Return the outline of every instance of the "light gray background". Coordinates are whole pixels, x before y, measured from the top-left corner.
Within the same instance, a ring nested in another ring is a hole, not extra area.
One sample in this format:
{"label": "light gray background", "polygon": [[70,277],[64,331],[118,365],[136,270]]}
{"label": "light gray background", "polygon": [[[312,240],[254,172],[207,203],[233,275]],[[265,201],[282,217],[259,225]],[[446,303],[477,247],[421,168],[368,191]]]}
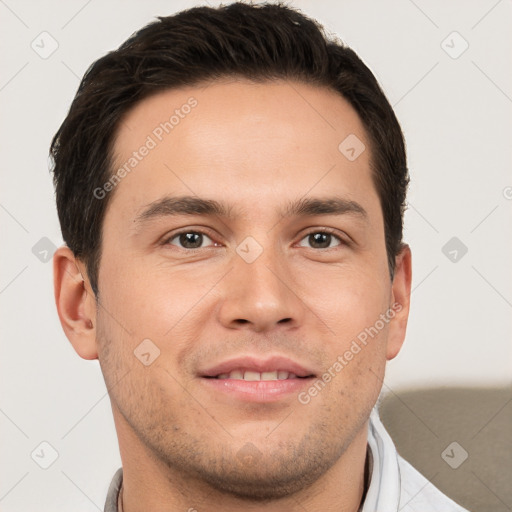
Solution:
{"label": "light gray background", "polygon": [[[512,378],[511,310],[512,306],[512,176],[510,172],[512,131],[511,0],[453,1],[325,1],[299,0],[289,2],[323,23],[328,32],[336,33],[360,54],[384,87],[405,132],[412,180],[404,237],[413,250],[414,276],[411,319],[406,343],[400,356],[389,365],[384,388],[389,392],[446,385],[491,387],[510,385]],[[44,236],[58,246],[62,241],[56,214],[47,157],[50,140],[65,116],[86,67],[155,17],[196,5],[195,1],[30,1],[0,0],[0,39],[3,50],[0,60],[1,154],[0,211],[2,249],[0,257],[0,300],[2,331],[0,362],[0,431],[0,511],[102,511],[108,484],[120,461],[109,401],[97,360],[89,363],[77,357],[61,330],[54,305],[51,262],[43,263],[32,250]],[[469,249],[463,257],[459,249],[454,263],[441,250],[455,236]],[[54,53],[44,60],[31,46],[47,51],[52,45],[46,30],[59,45]],[[51,450],[42,443],[50,442],[59,456],[46,471],[36,463],[50,462]],[[452,58],[464,48],[465,40],[470,47],[457,58]]]}

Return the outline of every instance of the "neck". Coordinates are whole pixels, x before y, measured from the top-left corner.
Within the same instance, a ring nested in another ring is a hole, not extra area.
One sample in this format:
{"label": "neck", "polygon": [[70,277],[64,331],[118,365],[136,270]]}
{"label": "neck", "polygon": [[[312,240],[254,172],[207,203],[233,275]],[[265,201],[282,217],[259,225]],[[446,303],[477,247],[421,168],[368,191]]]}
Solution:
{"label": "neck", "polygon": [[123,469],[123,483],[120,495],[119,512],[141,512],[147,510],[183,510],[191,512],[195,510],[217,510],[221,512],[234,512],[243,509],[250,512],[277,512],[299,508],[307,510],[321,510],[325,512],[344,511],[355,512],[359,510],[366,491],[368,474],[367,454],[367,424],[365,424],[336,463],[311,485],[294,494],[273,501],[259,502],[249,501],[227,493],[221,492],[202,481],[172,469],[153,456],[135,435],[123,418],[114,414],[118,436]]}

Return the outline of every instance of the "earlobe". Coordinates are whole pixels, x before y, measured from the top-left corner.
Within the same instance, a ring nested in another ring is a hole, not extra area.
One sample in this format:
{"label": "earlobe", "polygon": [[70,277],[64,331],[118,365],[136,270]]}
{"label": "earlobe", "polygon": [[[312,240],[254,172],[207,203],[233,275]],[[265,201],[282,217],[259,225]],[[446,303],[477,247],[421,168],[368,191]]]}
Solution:
{"label": "earlobe", "polygon": [[412,273],[412,259],[410,247],[404,244],[396,259],[394,279],[392,284],[391,307],[394,311],[394,316],[390,324],[388,336],[387,351],[386,355],[388,361],[397,356],[402,346],[405,339],[408,318],[409,314]]}
{"label": "earlobe", "polygon": [[72,252],[66,245],[56,251],[53,258],[54,282],[54,294],[60,322],[67,337],[76,351],[82,358],[90,360],[98,358],[96,342],[96,304],[94,296],[88,284],[84,266],[75,258]]}

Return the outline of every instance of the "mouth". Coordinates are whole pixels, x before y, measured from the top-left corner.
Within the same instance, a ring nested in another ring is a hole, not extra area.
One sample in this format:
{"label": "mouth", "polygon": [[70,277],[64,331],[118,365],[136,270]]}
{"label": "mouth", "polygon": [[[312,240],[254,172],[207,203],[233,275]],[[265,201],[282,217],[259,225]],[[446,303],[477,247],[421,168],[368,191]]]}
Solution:
{"label": "mouth", "polygon": [[254,402],[274,402],[280,400],[293,393],[297,393],[310,384],[317,374],[306,366],[289,358],[278,356],[264,359],[260,359],[252,356],[246,356],[222,362],[199,373],[202,381],[209,389],[213,389],[218,396],[227,394],[230,399]]}
{"label": "mouth", "polygon": [[199,373],[201,377],[222,379],[231,379],[251,381],[257,381],[282,380],[298,378],[307,378],[316,376],[315,371],[309,368],[305,365],[285,356],[272,356],[263,359],[252,355],[248,355],[226,360],[209,367]]}
{"label": "mouth", "polygon": [[261,372],[248,369],[235,369],[228,373],[224,373],[214,376],[203,376],[206,378],[210,378],[223,380],[228,379],[242,380],[254,382],[257,381],[271,381],[293,379],[306,379],[315,376],[313,375],[299,376],[291,372],[285,370],[265,371]]}

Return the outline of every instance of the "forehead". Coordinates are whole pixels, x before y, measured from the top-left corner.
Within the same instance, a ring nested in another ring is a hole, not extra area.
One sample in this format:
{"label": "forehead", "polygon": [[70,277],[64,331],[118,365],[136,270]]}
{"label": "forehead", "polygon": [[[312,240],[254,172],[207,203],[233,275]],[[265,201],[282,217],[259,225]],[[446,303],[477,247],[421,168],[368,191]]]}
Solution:
{"label": "forehead", "polygon": [[[347,101],[337,93],[326,88],[285,81],[256,83],[245,80],[225,80],[197,86],[163,91],[140,102],[126,114],[119,126],[114,145],[115,172],[122,168],[122,177],[116,185],[112,202],[129,214],[164,195],[196,195],[216,200],[236,199],[239,206],[270,207],[270,203],[297,199],[314,191],[316,195],[336,191],[347,196],[368,196],[369,188],[374,189],[371,178],[369,140],[357,114]],[[353,160],[353,153],[346,153],[347,145],[361,155]]]}

